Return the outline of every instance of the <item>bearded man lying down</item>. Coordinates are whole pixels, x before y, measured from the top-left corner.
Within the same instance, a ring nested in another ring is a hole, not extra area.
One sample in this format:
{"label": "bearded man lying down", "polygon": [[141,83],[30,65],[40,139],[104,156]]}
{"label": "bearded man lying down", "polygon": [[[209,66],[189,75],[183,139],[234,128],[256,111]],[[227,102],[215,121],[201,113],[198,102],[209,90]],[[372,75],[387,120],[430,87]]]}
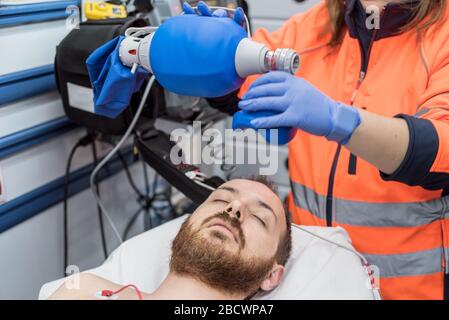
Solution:
{"label": "bearded man lying down", "polygon": [[[291,225],[281,201],[270,184],[264,179],[249,180],[243,179],[235,179],[224,184],[211,194],[207,200],[185,221],[173,242],[169,273],[157,290],[150,293],[139,292],[137,288],[130,287],[113,295],[115,299],[182,300],[197,300],[245,299],[260,291],[270,291],[278,286],[283,277],[285,265],[289,257],[291,249]],[[110,293],[120,290],[122,286],[90,274],[78,274],[80,286],[76,289],[63,285],[49,299],[98,299],[98,293],[103,291]]]}

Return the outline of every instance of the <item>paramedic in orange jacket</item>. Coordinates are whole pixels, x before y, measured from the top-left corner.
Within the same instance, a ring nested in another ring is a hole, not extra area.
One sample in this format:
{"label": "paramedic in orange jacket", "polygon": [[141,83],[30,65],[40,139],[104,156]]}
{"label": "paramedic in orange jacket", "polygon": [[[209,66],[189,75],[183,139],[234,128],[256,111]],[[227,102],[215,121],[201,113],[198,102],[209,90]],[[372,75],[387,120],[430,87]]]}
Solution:
{"label": "paramedic in orange jacket", "polygon": [[[221,98],[209,99],[210,104],[232,114],[239,108],[248,111],[268,110],[277,114],[271,117],[253,120],[252,124],[257,128],[297,127],[297,134],[289,145],[289,166],[292,190],[289,201],[293,222],[304,225],[341,226],[348,231],[356,248],[374,265],[380,269],[380,289],[385,299],[438,299],[449,298],[449,53],[449,13],[444,0],[371,1],[367,0],[329,0],[317,4],[313,9],[290,18],[277,32],[270,33],[263,29],[256,32],[253,39],[265,44],[270,48],[287,47],[295,49],[301,56],[301,67],[295,76],[276,72],[248,79],[240,91]],[[376,12],[371,5],[378,6],[379,18],[376,23]]]}

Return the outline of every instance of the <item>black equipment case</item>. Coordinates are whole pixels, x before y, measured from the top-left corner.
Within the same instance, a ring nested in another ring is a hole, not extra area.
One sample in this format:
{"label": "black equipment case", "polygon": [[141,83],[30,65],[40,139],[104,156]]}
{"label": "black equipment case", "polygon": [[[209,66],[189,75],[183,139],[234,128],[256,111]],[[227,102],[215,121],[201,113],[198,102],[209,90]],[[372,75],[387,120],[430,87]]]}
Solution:
{"label": "black equipment case", "polygon": [[137,92],[132,98],[130,106],[125,110],[115,119],[110,119],[93,113],[93,101],[89,101],[85,103],[81,102],[82,106],[74,105],[73,100],[84,99],[88,99],[93,96],[93,92],[85,62],[89,55],[96,49],[115,37],[124,33],[128,27],[146,27],[148,24],[145,20],[137,18],[126,18],[124,19],[112,19],[93,21],[88,21],[80,24],[79,29],[73,29],[62,41],[57,47],[55,61],[55,70],[57,86],[62,98],[64,109],[67,116],[70,120],[91,130],[105,134],[114,135],[122,135],[128,127],[132,119],[133,114],[132,110],[137,108],[141,96],[141,92]]}

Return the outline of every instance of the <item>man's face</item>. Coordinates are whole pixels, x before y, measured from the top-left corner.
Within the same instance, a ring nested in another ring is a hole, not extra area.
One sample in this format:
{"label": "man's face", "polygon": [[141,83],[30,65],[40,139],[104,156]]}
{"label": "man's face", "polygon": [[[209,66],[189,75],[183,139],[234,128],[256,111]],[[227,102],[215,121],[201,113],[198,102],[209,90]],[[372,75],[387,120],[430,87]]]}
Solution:
{"label": "man's face", "polygon": [[193,229],[199,230],[203,238],[210,242],[218,245],[225,250],[236,254],[240,253],[243,257],[249,258],[253,257],[266,259],[271,258],[275,255],[281,234],[286,232],[286,219],[281,201],[268,187],[258,182],[240,179],[227,182],[214,192],[210,196],[194,213],[190,219]]}
{"label": "man's face", "polygon": [[286,232],[286,218],[281,201],[268,187],[261,183],[244,179],[229,181],[214,192],[209,197],[184,224],[173,244],[173,252],[171,264],[172,270],[179,273],[189,274],[198,278],[211,286],[233,293],[249,294],[257,290],[273,269],[279,267],[274,258],[277,251],[280,239]]}

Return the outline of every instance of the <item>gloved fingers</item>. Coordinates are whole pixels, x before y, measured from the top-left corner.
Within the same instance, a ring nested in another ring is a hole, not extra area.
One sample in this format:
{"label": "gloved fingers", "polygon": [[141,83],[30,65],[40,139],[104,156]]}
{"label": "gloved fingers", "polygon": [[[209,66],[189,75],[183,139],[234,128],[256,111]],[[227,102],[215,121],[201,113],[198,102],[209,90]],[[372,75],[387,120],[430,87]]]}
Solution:
{"label": "gloved fingers", "polygon": [[222,9],[218,9],[216,10],[212,13],[212,15],[213,17],[224,18],[228,17],[228,12],[226,10]]}
{"label": "gloved fingers", "polygon": [[185,14],[196,14],[195,10],[191,7],[189,3],[185,2],[183,4],[183,10]]}
{"label": "gloved fingers", "polygon": [[[212,16],[221,18],[228,17],[229,17],[228,12],[224,9],[218,9],[212,12],[212,11],[207,5],[207,4],[202,1],[201,0],[198,4],[198,10],[200,15],[205,16]],[[238,7],[235,12],[234,15],[234,21],[240,25],[243,26],[245,23],[245,14],[242,8]],[[193,9],[189,3],[185,2],[184,2],[182,6],[185,14],[197,14],[197,12]]]}
{"label": "gloved fingers", "polygon": [[257,129],[269,129],[273,128],[292,127],[292,124],[290,123],[288,115],[285,113],[281,113],[279,114],[267,117],[263,117],[251,120],[251,124]]}
{"label": "gloved fingers", "polygon": [[198,4],[198,10],[200,14],[200,15],[205,16],[212,16],[212,12],[210,8],[207,5],[207,4],[202,1],[201,0]]}
{"label": "gloved fingers", "polygon": [[244,100],[239,103],[238,106],[241,109],[250,112],[261,111],[282,112],[286,110],[288,106],[284,101],[283,97],[264,97],[255,99],[248,100]]}
{"label": "gloved fingers", "polygon": [[244,10],[240,7],[239,7],[235,10],[234,17],[234,21],[240,25],[242,25],[242,27],[245,23],[245,15]]}
{"label": "gloved fingers", "polygon": [[243,100],[247,100],[264,97],[275,96],[275,97],[282,96],[285,94],[286,88],[284,84],[282,83],[268,83],[268,84],[257,86],[251,89],[244,95]]}
{"label": "gloved fingers", "polygon": [[283,82],[288,79],[288,74],[284,72],[277,71],[273,71],[261,76],[253,82],[249,88],[249,90],[250,90],[258,86],[259,86],[271,83],[279,83]]}

